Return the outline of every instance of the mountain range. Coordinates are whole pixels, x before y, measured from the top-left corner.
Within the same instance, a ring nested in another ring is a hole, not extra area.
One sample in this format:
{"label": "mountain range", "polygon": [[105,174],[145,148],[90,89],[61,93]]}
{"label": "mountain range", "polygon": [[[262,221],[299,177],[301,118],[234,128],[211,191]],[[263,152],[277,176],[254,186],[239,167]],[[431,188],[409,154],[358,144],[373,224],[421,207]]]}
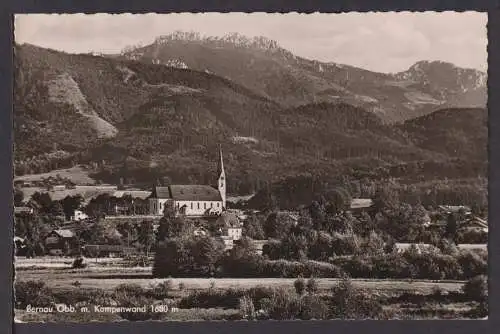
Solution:
{"label": "mountain range", "polygon": [[330,175],[424,161],[446,164],[469,164],[465,177],[484,175],[487,153],[486,74],[476,70],[460,68],[448,63],[421,61],[403,72],[392,74],[377,73],[345,65],[308,60],[294,55],[273,41],[263,37],[251,39],[235,34],[220,38],[203,38],[191,32],[158,37],[151,45],[128,48],[116,55],[70,54],[26,44],[15,46],[14,130],[16,175],[37,173],[78,164],[93,166],[93,177],[105,182],[128,179],[132,182],[156,182],[163,177],[175,182],[212,182],[218,143],[223,145],[233,193],[253,192],[275,178],[307,173]]}

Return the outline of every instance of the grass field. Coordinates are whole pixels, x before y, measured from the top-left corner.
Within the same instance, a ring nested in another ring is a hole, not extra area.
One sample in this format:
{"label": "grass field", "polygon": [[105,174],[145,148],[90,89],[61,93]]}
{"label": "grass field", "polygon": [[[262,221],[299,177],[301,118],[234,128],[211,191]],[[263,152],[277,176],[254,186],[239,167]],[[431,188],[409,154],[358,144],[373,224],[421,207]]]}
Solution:
{"label": "grass field", "polygon": [[[72,287],[77,280],[82,288],[98,288],[106,290],[111,290],[122,283],[133,283],[145,287],[162,282],[166,279],[151,278],[151,267],[127,267],[125,261],[115,258],[87,259],[88,268],[80,269],[71,269],[71,259],[59,258],[44,258],[40,259],[16,259],[16,280],[44,280],[50,287],[67,289]],[[456,291],[460,289],[464,282],[458,281],[393,280],[368,279],[352,279],[353,283],[358,287],[375,291],[392,293],[408,291],[423,293],[431,293],[434,288],[438,286],[444,291]],[[176,287],[181,281],[187,289],[207,289],[214,285],[218,288],[249,288],[259,286],[284,286],[293,287],[294,278],[177,278],[173,277],[172,282]],[[332,278],[317,278],[320,289],[328,289],[340,280]]]}
{"label": "grass field", "polygon": [[[124,283],[138,285],[148,291],[169,279],[171,288],[166,299],[155,301],[159,303],[167,301],[177,303],[195,293],[213,293],[213,291],[226,291],[230,288],[242,290],[258,287],[282,287],[294,292],[295,278],[171,278],[156,279],[151,277],[151,267],[129,267],[124,259],[112,258],[86,259],[87,267],[82,269],[71,269],[71,258],[45,257],[47,258],[28,259],[20,258],[16,260],[16,281],[43,281],[50,290],[59,295],[77,295],[89,291],[101,291],[108,294],[114,294],[118,286]],[[438,291],[446,295],[450,293],[459,293],[465,282],[458,281],[351,279],[352,285],[384,300],[394,300],[383,305],[383,309],[389,312],[396,319],[451,319],[466,318],[465,313],[478,305],[473,302],[453,301],[444,303],[433,301],[422,302],[396,299],[405,294],[429,296]],[[168,321],[241,320],[241,312],[233,307],[213,306],[202,308],[195,306],[181,307],[176,311],[159,315],[155,320]],[[62,322],[121,321],[125,320],[119,314],[101,313],[62,313],[58,312],[44,313],[31,313],[24,309],[15,309],[16,321],[25,322]],[[337,285],[340,280],[335,278],[317,278],[318,293],[325,295],[329,294],[333,286]]]}
{"label": "grass field", "polygon": [[95,184],[95,180],[89,177],[89,172],[80,166],[76,166],[68,169],[61,169],[52,171],[47,173],[33,174],[29,174],[15,177],[15,181],[24,181],[28,182],[39,181],[44,178],[55,177],[59,175],[63,178],[68,179],[75,183],[80,185],[89,184]]}

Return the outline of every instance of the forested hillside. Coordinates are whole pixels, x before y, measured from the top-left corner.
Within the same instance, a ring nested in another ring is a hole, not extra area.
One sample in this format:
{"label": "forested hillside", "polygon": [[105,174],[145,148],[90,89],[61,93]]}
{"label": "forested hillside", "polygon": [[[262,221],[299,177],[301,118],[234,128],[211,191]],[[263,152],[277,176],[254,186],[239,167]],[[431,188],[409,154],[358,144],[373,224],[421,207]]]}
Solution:
{"label": "forested hillside", "polygon": [[[432,82],[433,78],[422,74],[388,75],[335,65],[341,71],[349,70],[349,82],[334,81],[340,77],[330,71],[314,69],[319,63],[298,58],[264,39],[255,45],[225,41],[193,41],[184,39],[158,43],[156,58],[145,62],[153,46],[130,50],[117,57],[67,54],[30,45],[16,46],[14,129],[16,175],[33,174],[81,164],[91,167],[91,176],[103,182],[113,183],[150,184],[160,182],[193,183],[209,183],[214,181],[218,145],[222,144],[227,171],[229,191],[236,194],[246,194],[269,188],[270,183],[304,177],[324,183],[343,177],[381,182],[390,177],[410,184],[432,179],[468,179],[486,176],[487,114],[486,109],[456,108],[433,112],[417,108],[407,112],[397,101],[406,94],[386,94],[389,86],[401,92],[401,80]],[[410,119],[403,123],[392,124],[386,107],[388,103],[405,116],[397,119]],[[333,89],[342,90],[343,98],[317,99],[320,94]],[[188,58],[181,61],[162,61],[176,49]],[[376,93],[387,99],[382,105],[366,98]],[[275,57],[298,63],[297,67],[287,67]],[[363,92],[365,103],[348,98]],[[445,83],[438,82],[427,85],[434,92]],[[471,83],[463,92],[482,90]],[[398,85],[384,85],[390,80]],[[264,73],[275,73],[268,79]],[[285,72],[272,72],[275,67]],[[415,118],[421,112],[427,115]]]}

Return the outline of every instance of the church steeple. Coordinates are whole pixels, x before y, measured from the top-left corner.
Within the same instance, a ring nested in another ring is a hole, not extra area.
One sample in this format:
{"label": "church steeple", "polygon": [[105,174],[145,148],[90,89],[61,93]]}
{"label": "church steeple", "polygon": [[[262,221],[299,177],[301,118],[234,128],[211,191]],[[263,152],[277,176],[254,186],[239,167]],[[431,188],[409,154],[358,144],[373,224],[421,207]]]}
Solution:
{"label": "church steeple", "polygon": [[218,189],[222,199],[222,202],[223,208],[226,208],[226,178],[223,161],[223,157],[222,152],[221,145],[219,145],[219,154],[218,171],[219,175],[218,182]]}

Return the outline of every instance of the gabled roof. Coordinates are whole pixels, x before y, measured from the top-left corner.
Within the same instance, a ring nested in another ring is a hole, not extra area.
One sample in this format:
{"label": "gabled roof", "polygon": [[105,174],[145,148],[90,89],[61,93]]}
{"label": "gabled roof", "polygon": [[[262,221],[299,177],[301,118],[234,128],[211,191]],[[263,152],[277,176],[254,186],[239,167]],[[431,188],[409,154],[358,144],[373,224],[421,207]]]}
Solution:
{"label": "gabled roof", "polygon": [[71,230],[65,229],[60,229],[58,230],[54,230],[53,232],[57,234],[59,236],[63,238],[71,238],[75,236],[73,232]]}
{"label": "gabled roof", "polygon": [[152,192],[151,197],[156,198],[166,199],[169,198],[171,199],[172,197],[170,193],[170,190],[168,186],[158,186],[154,187]]}
{"label": "gabled roof", "polygon": [[117,191],[113,193],[113,196],[119,198],[121,198],[125,196],[131,196],[132,198],[136,198],[145,199],[149,197],[151,193],[152,192],[147,191],[135,190],[126,190],[122,191]]}
{"label": "gabled roof", "polygon": [[353,209],[369,208],[370,207],[373,205],[373,200],[368,198],[369,199],[361,198],[353,198],[351,202],[350,208]]}
{"label": "gabled roof", "polygon": [[221,195],[218,190],[210,186],[206,185],[171,185],[167,187],[155,187],[151,196],[155,198],[171,199],[179,201],[222,201]]}
{"label": "gabled roof", "polygon": [[457,213],[461,211],[462,210],[467,213],[471,211],[471,208],[467,206],[448,205],[439,205],[438,208],[443,211],[448,212],[452,212]]}
{"label": "gabled roof", "polygon": [[31,213],[33,212],[33,208],[29,207],[24,207],[24,206],[22,207],[15,207],[14,209],[14,213]]}

